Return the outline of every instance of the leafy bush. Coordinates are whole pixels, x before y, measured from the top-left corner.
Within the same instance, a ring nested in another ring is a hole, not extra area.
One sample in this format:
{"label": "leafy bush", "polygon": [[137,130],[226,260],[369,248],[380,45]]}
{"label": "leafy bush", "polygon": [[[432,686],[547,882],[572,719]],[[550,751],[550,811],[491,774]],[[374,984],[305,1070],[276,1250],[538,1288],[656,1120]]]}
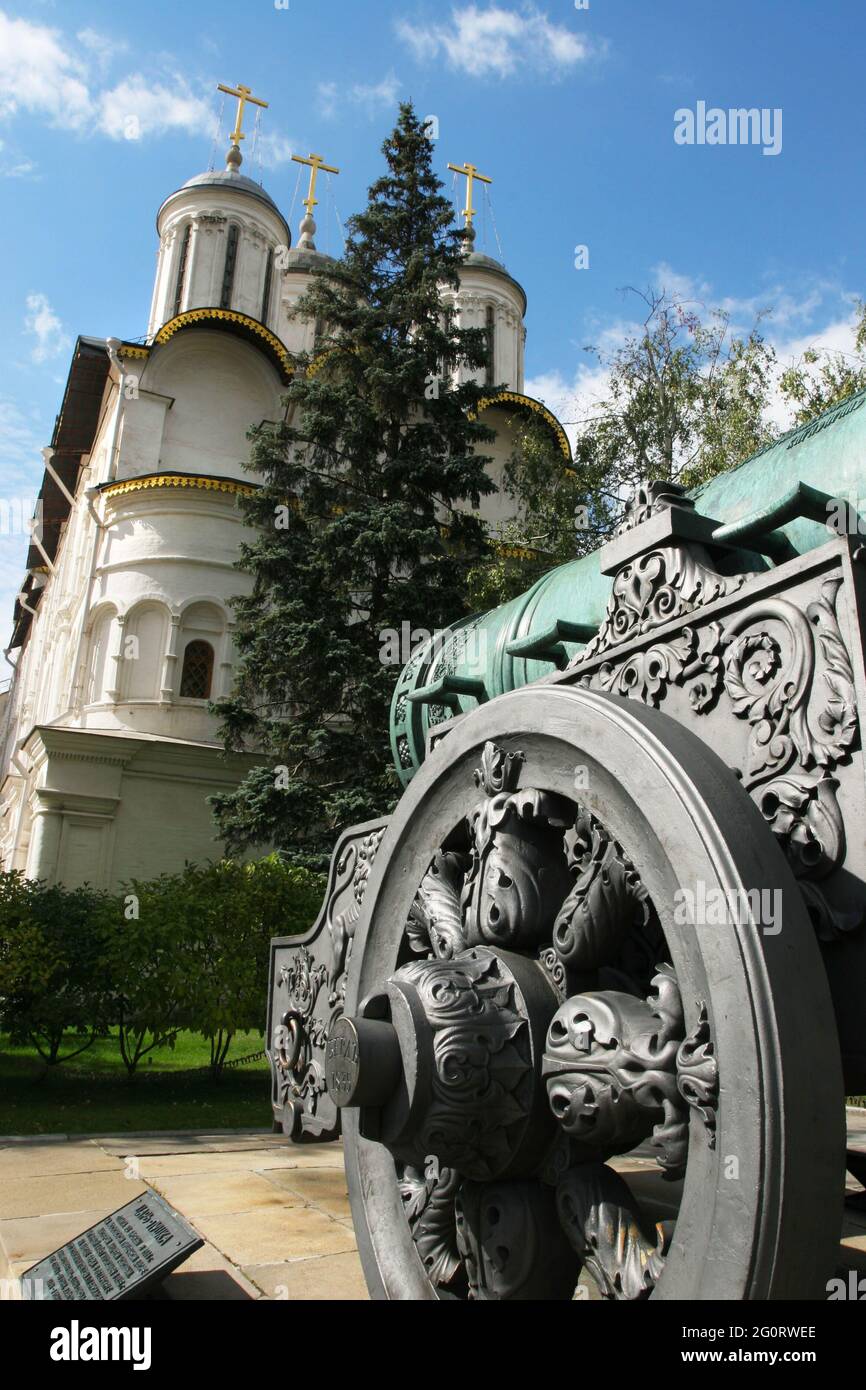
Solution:
{"label": "leafy bush", "polygon": [[[316,919],[324,891],[324,876],[288,865],[274,855],[251,864],[226,860],[146,882],[131,881],[118,896],[84,888],[69,890],[25,879],[20,873],[0,874],[0,1026],[16,1041],[31,1042],[48,1065],[56,1065],[86,1049],[100,1033],[116,1026],[121,1055],[128,1074],[133,1076],[141,1059],[158,1046],[171,1045],[181,1028],[199,1033],[209,1041],[212,1073],[219,1076],[235,1031],[263,1029],[271,936],[303,933]],[[82,1041],[62,1054],[63,1037],[71,1034]]]}
{"label": "leafy bush", "polygon": [[[305,931],[316,918],[324,891],[324,878],[303,868],[286,866],[276,854],[250,864],[227,860],[203,867],[189,865],[181,874],[167,875],[149,883],[131,882],[125,890],[136,902],[139,919],[126,923],[121,937],[132,939],[139,966],[135,991],[128,992],[126,1010],[156,1028],[168,1029],[179,1021],[211,1042],[211,1070],[218,1076],[236,1030],[262,1030],[266,998],[270,939],[277,935],[292,935]],[[167,953],[150,977],[147,966],[149,955],[147,941],[154,938],[154,953]],[[164,1009],[171,1000],[173,1013]]]}
{"label": "leafy bush", "polygon": [[[49,1066],[57,1065],[85,1050],[110,1023],[112,1002],[109,966],[111,927],[117,912],[116,898],[84,887],[71,891],[27,879],[19,872],[0,874],[0,1025],[16,1041],[28,1041]],[[64,1035],[72,1033],[79,1041],[71,1050],[61,1053]]]}

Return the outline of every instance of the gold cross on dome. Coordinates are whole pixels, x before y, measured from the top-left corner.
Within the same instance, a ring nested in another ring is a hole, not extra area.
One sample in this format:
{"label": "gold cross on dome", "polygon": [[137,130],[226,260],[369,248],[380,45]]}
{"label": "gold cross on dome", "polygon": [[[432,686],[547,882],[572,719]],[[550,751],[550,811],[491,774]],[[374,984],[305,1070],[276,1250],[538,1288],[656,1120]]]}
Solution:
{"label": "gold cross on dome", "polygon": [[267,109],[268,103],[252,95],[251,89],[239,83],[236,89],[222,84],[218,84],[218,90],[238,99],[238,106],[235,121],[235,127],[230,136],[232,143],[237,145],[245,136],[242,128],[245,104],[249,103]]}
{"label": "gold cross on dome", "polygon": [[467,185],[466,206],[462,212],[466,227],[470,227],[477,210],[473,206],[473,182],[477,180],[488,185],[492,184],[492,179],[479,173],[476,166],[470,163],[465,163],[462,167],[449,163],[447,167],[454,172],[467,177]]}
{"label": "gold cross on dome", "polygon": [[341,173],[339,169],[325,164],[322,156],[311,153],[309,157],[292,156],[292,161],[310,167],[311,172],[308,195],[303,201],[311,217],[318,200],[315,197],[317,175],[320,170],[337,175]]}

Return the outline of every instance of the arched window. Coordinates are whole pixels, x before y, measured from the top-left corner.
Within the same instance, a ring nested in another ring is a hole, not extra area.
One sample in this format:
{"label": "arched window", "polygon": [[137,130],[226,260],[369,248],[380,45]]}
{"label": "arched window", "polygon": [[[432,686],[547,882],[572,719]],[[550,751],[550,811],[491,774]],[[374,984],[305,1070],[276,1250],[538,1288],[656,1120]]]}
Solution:
{"label": "arched window", "polygon": [[238,249],[239,231],[237,224],[231,224],[228,229],[227,236],[225,262],[220,304],[220,308],[227,309],[231,308],[231,303]]}
{"label": "arched window", "polygon": [[176,280],[173,313],[175,317],[181,313],[184,293],[191,232],[191,228],[188,224],[185,229],[181,245]]}
{"label": "arched window", "polygon": [[485,327],[486,341],[486,385],[491,386],[495,384],[494,368],[495,352],[495,313],[493,305],[488,305],[486,311],[486,323]]}
{"label": "arched window", "polygon": [[265,268],[265,272],[260,320],[263,324],[267,325],[268,321],[274,258],[274,254],[273,249],[269,249],[267,253]]}
{"label": "arched window", "polygon": [[88,677],[86,687],[86,702],[91,705],[106,702],[110,674],[108,659],[113,624],[115,616],[114,609],[107,609],[96,615],[91,628]]}
{"label": "arched window", "polygon": [[205,699],[210,697],[212,683],[214,660],[214,649],[210,643],[202,640],[193,640],[187,645],[184,653],[180,687],[180,698]]}

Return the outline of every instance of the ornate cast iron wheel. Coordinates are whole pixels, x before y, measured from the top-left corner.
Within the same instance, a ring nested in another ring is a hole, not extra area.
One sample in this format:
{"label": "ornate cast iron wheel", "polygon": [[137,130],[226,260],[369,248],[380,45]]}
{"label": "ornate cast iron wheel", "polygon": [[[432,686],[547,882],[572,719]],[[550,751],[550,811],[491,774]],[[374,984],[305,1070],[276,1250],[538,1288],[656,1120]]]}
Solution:
{"label": "ornate cast iron wheel", "polygon": [[[427,759],[393,816],[373,866],[351,956],[345,1014],[328,1037],[328,1092],[342,1108],[351,1209],[372,1296],[393,1299],[572,1299],[582,1269],[608,1299],[774,1299],[824,1296],[839,1239],[844,1166],[843,1091],[835,1023],[814,931],[789,866],[753,802],[712,750],[667,715],[612,695],[553,684],[525,688],[461,719]],[[610,1164],[640,1144],[683,1189],[676,1218],[649,1224],[627,1179]],[[740,909],[722,924],[689,907],[681,892],[742,905],[751,889],[780,893],[782,929],[771,935]]]}

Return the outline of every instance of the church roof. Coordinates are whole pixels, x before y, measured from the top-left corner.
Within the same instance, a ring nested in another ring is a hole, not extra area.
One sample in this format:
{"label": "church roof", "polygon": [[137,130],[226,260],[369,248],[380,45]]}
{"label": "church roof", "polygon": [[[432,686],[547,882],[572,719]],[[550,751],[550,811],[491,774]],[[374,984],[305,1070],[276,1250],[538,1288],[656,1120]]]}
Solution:
{"label": "church roof", "polygon": [[285,226],[289,245],[291,241],[288,226],[278,206],[260,183],[232,169],[218,171],[210,170],[192,177],[165,199],[157,215],[157,224],[162,209],[173,197],[187,189],[199,187],[208,187],[232,190],[254,198],[276,213]]}
{"label": "church roof", "polygon": [[463,257],[463,265],[467,267],[481,269],[495,274],[511,284],[519,293],[523,301],[523,313],[525,314],[527,306],[527,298],[526,293],[522,286],[507,270],[501,262],[486,254],[473,249],[476,235],[474,227],[470,225],[463,230],[463,235],[466,247]]}

